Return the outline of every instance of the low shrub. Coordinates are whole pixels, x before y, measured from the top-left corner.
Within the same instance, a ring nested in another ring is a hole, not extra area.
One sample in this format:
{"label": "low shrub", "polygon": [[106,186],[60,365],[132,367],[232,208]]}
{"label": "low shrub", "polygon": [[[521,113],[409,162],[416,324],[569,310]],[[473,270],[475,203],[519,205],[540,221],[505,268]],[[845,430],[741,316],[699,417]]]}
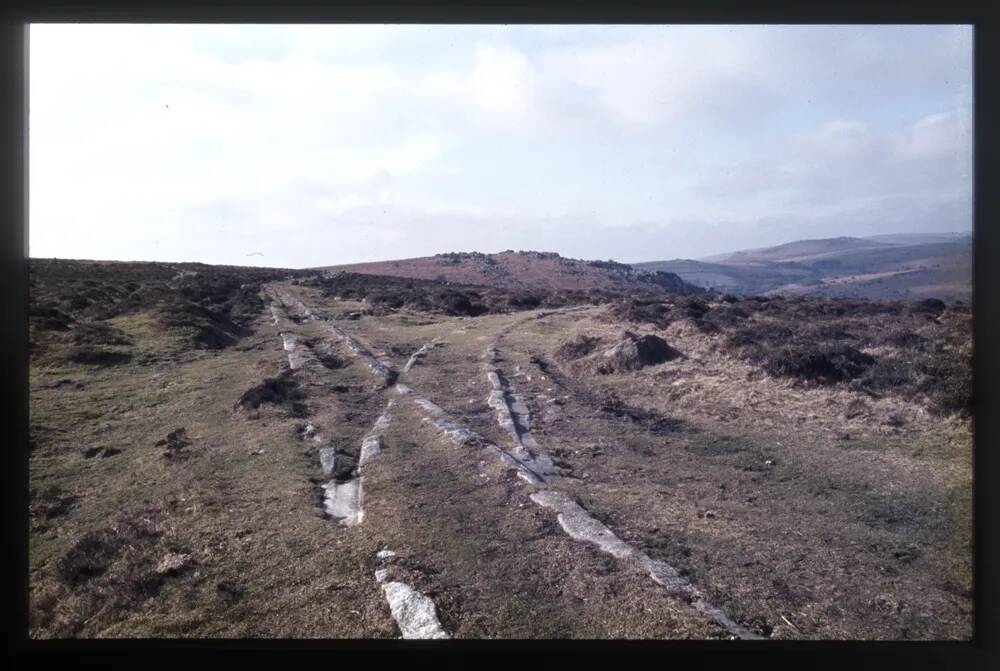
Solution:
{"label": "low shrub", "polygon": [[847,381],[857,378],[875,363],[875,358],[846,345],[837,344],[825,345],[816,346],[788,345],[770,351],[765,355],[764,368],[770,375],[794,377],[802,380],[826,382],[838,382]]}

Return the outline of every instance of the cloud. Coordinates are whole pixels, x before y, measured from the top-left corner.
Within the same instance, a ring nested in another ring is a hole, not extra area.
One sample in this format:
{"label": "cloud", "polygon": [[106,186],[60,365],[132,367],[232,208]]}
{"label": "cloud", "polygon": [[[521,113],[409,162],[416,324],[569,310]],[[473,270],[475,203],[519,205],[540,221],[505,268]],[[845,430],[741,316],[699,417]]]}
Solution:
{"label": "cloud", "polygon": [[739,240],[800,226],[826,230],[837,217],[851,226],[905,227],[907,220],[945,228],[971,225],[971,30],[966,27],[620,26],[45,26],[31,28],[30,170],[32,254],[91,257],[243,259],[242,246],[271,247],[262,262],[291,266],[346,262],[465,248],[547,248],[581,256],[639,258],[725,251]]}
{"label": "cloud", "polygon": [[699,123],[721,124],[742,124],[744,120],[774,103],[774,95],[760,68],[760,45],[751,34],[717,27],[687,27],[636,36],[609,44],[580,47],[566,47],[550,51],[544,58],[553,78],[572,82],[591,92],[609,118],[626,125],[645,125],[671,123],[697,114]]}
{"label": "cloud", "polygon": [[475,50],[475,65],[470,78],[471,90],[478,108],[485,118],[500,124],[515,124],[529,122],[542,103],[539,77],[531,61],[518,50],[508,47],[479,44]]}
{"label": "cloud", "polygon": [[[801,213],[805,214],[832,213],[868,208],[874,223],[890,203],[914,216],[930,204],[945,201],[958,203],[971,200],[971,136],[961,113],[947,112],[928,115],[898,130],[880,132],[860,121],[835,120],[808,131],[790,135],[779,151],[765,159],[724,165],[715,170],[696,187],[697,194],[724,204],[733,212],[768,214]],[[966,224],[956,212],[956,221],[941,223],[946,227]]]}

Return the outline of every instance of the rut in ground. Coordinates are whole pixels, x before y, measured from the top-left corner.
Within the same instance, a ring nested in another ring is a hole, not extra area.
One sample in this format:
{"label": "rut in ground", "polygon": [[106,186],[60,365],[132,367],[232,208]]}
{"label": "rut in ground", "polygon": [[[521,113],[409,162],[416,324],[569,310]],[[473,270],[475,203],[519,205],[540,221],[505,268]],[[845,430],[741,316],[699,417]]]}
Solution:
{"label": "rut in ground", "polygon": [[[432,401],[419,395],[409,385],[399,384],[394,389],[421,411],[423,421],[435,427],[443,438],[463,448],[474,446],[488,451],[512,468],[527,485],[541,485],[557,473],[551,459],[541,452],[530,431],[530,415],[522,399],[511,391],[506,380],[496,365],[496,348],[491,346],[486,353],[486,378],[490,384],[490,405],[498,411],[498,422],[511,436],[513,449],[508,452],[451,417]],[[734,622],[719,609],[709,603],[699,591],[679,576],[676,570],[662,562],[655,562],[642,552],[619,541],[612,532],[588,515],[583,509],[558,492],[543,490],[531,493],[530,500],[543,507],[557,509],[560,524],[572,538],[591,543],[620,560],[633,560],[648,572],[657,583],[676,593],[682,593],[695,609],[725,628],[734,638],[759,638],[756,634]],[[373,365],[370,351],[341,329],[328,323],[325,328],[336,335],[353,353],[366,361],[374,373],[386,380],[387,362],[381,361]],[[423,357],[436,343],[428,343],[417,350],[408,361],[404,373]],[[297,306],[301,313],[320,320],[315,311],[299,301]],[[410,593],[415,603],[432,602],[400,587],[398,594]],[[359,477],[356,490],[349,491],[360,503],[361,485]],[[615,539],[610,546],[604,540]],[[438,632],[431,627],[428,632]]]}

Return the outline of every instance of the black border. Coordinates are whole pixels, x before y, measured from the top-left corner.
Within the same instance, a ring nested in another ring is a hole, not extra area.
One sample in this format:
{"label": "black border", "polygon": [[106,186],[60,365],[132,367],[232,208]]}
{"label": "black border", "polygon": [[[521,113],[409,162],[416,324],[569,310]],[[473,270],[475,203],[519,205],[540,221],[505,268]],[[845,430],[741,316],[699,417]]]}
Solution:
{"label": "black border", "polygon": [[784,24],[807,23],[979,23],[985,15],[985,3],[956,0],[949,2],[903,2],[899,0],[842,0],[838,2],[786,3],[767,0],[752,3],[739,0],[716,0],[709,2],[573,2],[569,0],[520,0],[471,2],[459,0],[356,0],[352,2],[324,2],[296,0],[285,2],[218,0],[211,2],[153,0],[148,2],[71,2],[52,0],[29,2],[14,0],[4,13],[17,20],[44,22],[202,22],[281,23],[311,22],[380,23],[636,23],[773,23]]}
{"label": "black border", "polygon": [[998,292],[998,181],[995,163],[999,114],[996,67],[999,35],[995,13],[989,14],[984,3],[958,1],[931,3],[843,0],[838,3],[801,4],[723,0],[707,4],[580,3],[515,1],[471,3],[421,0],[341,3],[291,2],[274,5],[263,2],[221,2],[72,3],[52,1],[16,2],[1,10],[0,43],[4,73],[1,100],[3,137],[3,261],[0,265],[3,315],[27,315],[27,264],[27,22],[458,23],[962,23],[975,25],[975,222],[974,234],[975,450],[975,635],[972,643],[930,642],[744,642],[450,641],[442,644],[394,641],[32,641],[27,638],[27,377],[27,319],[3,319],[2,372],[4,425],[8,436],[6,506],[9,536],[16,548],[12,573],[14,616],[8,627],[8,655],[72,655],[103,664],[123,652],[250,652],[263,661],[273,661],[266,651],[330,651],[321,663],[340,664],[348,651],[353,661],[386,651],[406,654],[407,663],[427,660],[426,652],[526,650],[534,654],[552,650],[579,653],[646,653],[658,661],[692,667],[745,665],[752,657],[771,666],[798,668],[810,666],[885,668],[887,664],[921,668],[1000,668],[998,653],[997,497],[991,486],[997,478],[997,382],[1000,377],[1000,354],[997,350]]}

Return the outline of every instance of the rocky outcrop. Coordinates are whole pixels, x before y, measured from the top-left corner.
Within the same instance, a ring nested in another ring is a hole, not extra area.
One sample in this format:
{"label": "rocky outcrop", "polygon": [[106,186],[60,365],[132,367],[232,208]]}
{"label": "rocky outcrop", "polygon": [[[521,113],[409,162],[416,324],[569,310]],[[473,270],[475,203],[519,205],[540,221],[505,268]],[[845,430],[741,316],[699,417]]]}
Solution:
{"label": "rocky outcrop", "polygon": [[647,335],[639,336],[633,333],[626,331],[623,339],[611,348],[600,354],[596,361],[596,371],[603,374],[633,371],[649,365],[654,365],[675,359],[681,356],[680,352],[668,345],[666,341],[656,335]]}

